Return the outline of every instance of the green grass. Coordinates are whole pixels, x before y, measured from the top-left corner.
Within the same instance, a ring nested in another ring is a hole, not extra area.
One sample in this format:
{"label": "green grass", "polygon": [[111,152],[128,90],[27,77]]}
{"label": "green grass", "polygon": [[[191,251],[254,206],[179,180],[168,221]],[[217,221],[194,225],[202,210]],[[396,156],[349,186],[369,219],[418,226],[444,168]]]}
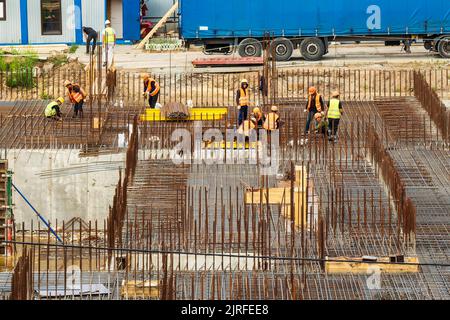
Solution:
{"label": "green grass", "polygon": [[72,45],[69,49],[69,53],[72,54],[76,52],[79,47],[78,45]]}
{"label": "green grass", "polygon": [[48,61],[54,64],[54,67],[59,67],[67,63],[67,56],[63,54],[59,54],[55,56],[49,58]]}
{"label": "green grass", "polygon": [[38,61],[38,56],[36,52],[31,50],[20,52],[14,49],[9,52],[1,52],[0,61],[0,71],[8,71],[6,78],[6,85],[12,88],[22,87],[27,88],[32,88],[35,84],[33,76],[33,69]]}
{"label": "green grass", "polygon": [[53,95],[46,93],[42,93],[40,97],[42,101],[43,100],[52,100],[54,99]]}

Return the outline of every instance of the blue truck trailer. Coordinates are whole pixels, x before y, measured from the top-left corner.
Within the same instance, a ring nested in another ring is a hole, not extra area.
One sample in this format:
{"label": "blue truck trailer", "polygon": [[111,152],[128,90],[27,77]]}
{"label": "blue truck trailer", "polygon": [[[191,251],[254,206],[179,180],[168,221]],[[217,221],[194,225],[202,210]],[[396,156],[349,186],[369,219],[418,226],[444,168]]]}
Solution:
{"label": "blue truck trailer", "polygon": [[299,49],[305,60],[320,60],[328,51],[328,42],[333,41],[385,41],[386,45],[402,45],[408,46],[413,42],[422,42],[426,49],[439,53],[443,58],[450,58],[450,0],[243,0],[180,0],[179,12],[180,18],[180,36],[188,44],[204,45],[205,53],[230,53],[236,50],[243,57],[261,57],[263,49],[262,40],[268,36],[272,38],[271,45],[278,61],[290,60],[294,50]]}

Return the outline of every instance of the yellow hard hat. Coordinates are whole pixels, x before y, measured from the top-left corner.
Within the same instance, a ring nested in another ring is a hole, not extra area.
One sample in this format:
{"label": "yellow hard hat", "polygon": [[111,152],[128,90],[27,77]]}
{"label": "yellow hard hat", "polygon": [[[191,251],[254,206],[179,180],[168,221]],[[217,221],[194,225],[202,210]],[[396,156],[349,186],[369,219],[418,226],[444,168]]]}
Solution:
{"label": "yellow hard hat", "polygon": [[244,83],[248,84],[248,83],[247,79],[242,79],[241,82],[241,84],[245,84]]}
{"label": "yellow hard hat", "polygon": [[67,87],[67,86],[72,84],[69,80],[65,80],[64,82],[64,86]]}
{"label": "yellow hard hat", "polygon": [[64,104],[65,101],[64,98],[60,97],[56,100],[62,104]]}
{"label": "yellow hard hat", "polygon": [[143,73],[142,75],[141,73],[141,78],[144,80],[146,80],[150,78],[150,75],[147,73]]}
{"label": "yellow hard hat", "polygon": [[274,106],[271,107],[271,111],[274,112],[278,112],[279,108],[278,110],[278,107],[274,105]]}
{"label": "yellow hard hat", "polygon": [[258,114],[261,112],[259,108],[257,107],[256,106],[253,110],[253,113]]}

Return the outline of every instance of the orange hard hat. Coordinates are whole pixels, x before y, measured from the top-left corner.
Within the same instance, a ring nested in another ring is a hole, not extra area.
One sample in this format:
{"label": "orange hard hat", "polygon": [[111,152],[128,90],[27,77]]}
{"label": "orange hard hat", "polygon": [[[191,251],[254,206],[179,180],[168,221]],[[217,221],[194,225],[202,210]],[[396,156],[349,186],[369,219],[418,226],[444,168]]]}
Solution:
{"label": "orange hard hat", "polygon": [[311,95],[316,93],[317,91],[318,90],[314,87],[310,87],[308,91],[309,91],[309,95],[310,93]]}

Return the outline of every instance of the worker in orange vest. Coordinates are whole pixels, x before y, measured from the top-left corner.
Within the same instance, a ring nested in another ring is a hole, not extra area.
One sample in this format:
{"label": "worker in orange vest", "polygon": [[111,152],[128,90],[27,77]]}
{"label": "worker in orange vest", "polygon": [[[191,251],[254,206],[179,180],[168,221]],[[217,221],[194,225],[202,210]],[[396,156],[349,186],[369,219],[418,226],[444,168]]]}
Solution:
{"label": "worker in orange vest", "polygon": [[151,78],[149,74],[143,74],[142,76],[144,83],[144,97],[149,99],[148,101],[150,109],[155,109],[157,103],[159,98],[160,90],[160,86],[158,82],[155,79]]}
{"label": "worker in orange vest", "polygon": [[80,119],[82,118],[83,112],[83,107],[84,101],[87,95],[80,85],[71,82],[71,81],[65,80],[64,85],[68,91],[69,98],[74,108],[74,113],[72,117],[73,118],[77,117],[79,115]]}
{"label": "worker in orange vest", "polygon": [[240,126],[244,121],[248,119],[249,97],[249,84],[247,80],[243,79],[242,81],[241,79],[241,84],[239,90],[237,91],[236,98],[236,102],[238,106],[239,113],[238,120],[238,125]]}
{"label": "worker in orange vest", "polygon": [[318,90],[314,87],[310,87],[308,91],[309,94],[307,103],[306,108],[304,111],[308,113],[307,116],[305,131],[304,130],[305,134],[309,133],[310,129],[311,122],[313,121],[315,115],[318,113],[325,111],[325,106],[324,101],[322,97],[317,91]]}

